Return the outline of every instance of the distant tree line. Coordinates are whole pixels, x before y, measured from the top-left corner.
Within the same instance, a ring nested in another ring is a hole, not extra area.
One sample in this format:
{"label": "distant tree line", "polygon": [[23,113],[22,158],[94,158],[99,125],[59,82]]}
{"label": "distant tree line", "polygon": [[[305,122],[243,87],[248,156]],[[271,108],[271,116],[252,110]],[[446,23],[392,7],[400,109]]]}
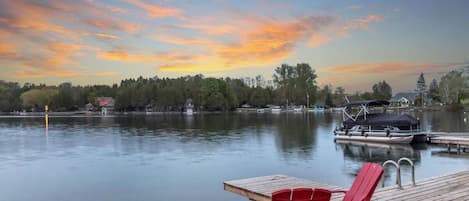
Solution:
{"label": "distant tree line", "polygon": [[463,104],[463,99],[467,101],[464,104],[468,104],[467,99],[469,99],[469,66],[459,69],[450,71],[441,77],[439,81],[437,79],[433,79],[427,89],[423,73],[420,76],[417,82],[417,89],[416,91],[420,93],[419,99],[420,105],[425,102],[429,102],[432,104],[439,103],[447,105],[459,105]]}
{"label": "distant tree line", "polygon": [[[50,111],[70,111],[79,110],[89,103],[98,108],[97,97],[115,97],[115,109],[119,111],[142,111],[150,107],[154,111],[180,111],[189,98],[196,110],[213,111],[228,111],[242,106],[261,107],[272,105],[286,106],[299,105],[312,106],[316,104],[328,107],[338,106],[344,103],[345,89],[339,86],[335,88],[331,85],[326,85],[321,88],[316,83],[317,76],[315,71],[308,63],[301,63],[294,66],[283,64],[275,69],[272,85],[265,85],[261,75],[251,79],[243,78],[212,78],[201,75],[187,76],[176,78],[160,78],[156,77],[150,78],[125,79],[118,85],[73,86],[69,83],[53,86],[26,84],[22,87],[17,83],[0,81],[0,112],[25,111],[43,111],[44,105],[48,105]],[[468,77],[469,67],[459,71],[452,71],[442,77],[440,81],[433,80],[430,84],[428,90],[420,83],[421,88],[425,95],[433,100],[445,103],[460,103],[468,94]],[[351,100],[374,99],[390,99],[392,95],[392,87],[384,80],[373,85],[370,92],[348,94]]]}

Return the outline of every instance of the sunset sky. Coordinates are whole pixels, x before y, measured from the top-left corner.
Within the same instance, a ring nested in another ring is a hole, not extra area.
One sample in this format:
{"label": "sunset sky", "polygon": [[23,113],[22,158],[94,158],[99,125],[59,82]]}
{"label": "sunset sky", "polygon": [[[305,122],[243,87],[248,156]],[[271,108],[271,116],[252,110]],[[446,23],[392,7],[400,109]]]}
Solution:
{"label": "sunset sky", "polygon": [[120,79],[142,77],[174,77],[201,73],[206,76],[239,78],[261,74],[266,79],[271,79],[275,67],[283,63],[294,64],[301,62],[309,63],[317,72],[319,85],[329,84],[346,87],[347,92],[370,90],[372,84],[380,80],[388,80],[395,92],[414,90],[418,74],[424,72],[428,83],[432,77],[438,78],[442,73],[469,64],[469,1],[331,1],[327,0],[279,1],[264,0],[248,1],[209,0],[205,1],[153,0],[117,0],[113,1],[83,0],[60,1],[56,0],[27,1],[21,0],[0,0],[0,79],[10,81],[56,84],[69,81],[76,85],[120,83]]}

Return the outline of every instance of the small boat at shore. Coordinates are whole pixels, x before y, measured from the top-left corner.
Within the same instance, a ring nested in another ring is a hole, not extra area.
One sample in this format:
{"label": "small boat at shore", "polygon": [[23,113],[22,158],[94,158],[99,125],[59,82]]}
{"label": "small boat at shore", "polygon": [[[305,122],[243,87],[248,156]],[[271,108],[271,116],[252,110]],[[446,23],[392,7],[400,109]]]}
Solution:
{"label": "small boat at shore", "polygon": [[418,142],[425,141],[426,135],[420,128],[420,122],[416,118],[406,114],[405,115],[390,113],[386,113],[386,108],[390,103],[386,101],[366,100],[368,101],[359,101],[346,104],[343,110],[343,121],[341,127],[334,130],[335,138],[337,140],[362,141],[364,142],[387,143],[403,143],[408,144],[412,142]]}
{"label": "small boat at shore", "polygon": [[298,106],[293,108],[294,113],[302,113],[303,112],[305,108],[302,106]]}
{"label": "small boat at shore", "polygon": [[281,113],[281,108],[278,106],[274,106],[276,107],[271,108],[271,113],[273,113],[277,114]]}

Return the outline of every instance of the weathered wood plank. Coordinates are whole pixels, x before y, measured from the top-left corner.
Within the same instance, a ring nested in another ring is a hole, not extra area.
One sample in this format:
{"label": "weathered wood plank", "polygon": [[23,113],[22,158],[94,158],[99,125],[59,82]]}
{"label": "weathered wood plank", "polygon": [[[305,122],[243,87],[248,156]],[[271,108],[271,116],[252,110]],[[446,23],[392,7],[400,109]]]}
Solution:
{"label": "weathered wood plank", "polygon": [[459,145],[463,145],[468,146],[469,144],[469,138],[465,137],[444,136],[443,136],[440,136],[436,137],[430,137],[430,142],[434,144],[442,144]]}
{"label": "weathered wood plank", "polygon": [[[438,176],[434,176],[420,181],[417,183],[417,186],[427,185],[431,183],[437,182],[443,180],[449,179],[454,177],[458,177],[465,176],[469,174],[469,170],[467,171],[463,171],[452,173],[447,174]],[[395,184],[394,186],[390,186],[377,190],[377,192],[384,193],[382,192],[391,191],[395,191],[397,187]],[[407,184],[403,185],[403,188],[406,189],[413,187],[412,184]]]}
{"label": "weathered wood plank", "polygon": [[225,190],[242,196],[252,200],[264,201],[271,200],[271,192],[281,189],[301,187],[318,188],[330,189],[333,190],[342,188],[335,186],[326,184],[322,184],[314,181],[281,175],[271,175],[273,176],[268,176],[252,178],[239,180],[235,180],[224,182],[224,188]]}
{"label": "weathered wood plank", "polygon": [[[401,201],[407,200],[424,201],[428,200],[449,201],[453,200],[456,201],[469,201],[469,170],[468,170],[458,172],[429,178],[417,182],[417,186],[412,186],[412,184],[407,184],[402,187],[405,189],[399,189],[395,186],[377,189],[373,196],[372,200],[403,200]],[[253,200],[265,201],[269,201],[272,192],[276,190],[285,188],[304,187],[334,189],[341,189],[341,188],[308,180],[285,176],[275,175],[271,176],[225,182],[225,190],[238,194]],[[334,194],[331,200],[337,201],[342,200],[344,194]]]}
{"label": "weathered wood plank", "polygon": [[285,175],[270,175],[268,176],[263,176],[251,178],[243,179],[228,181],[227,181],[223,183],[228,183],[234,185],[245,185],[251,183],[256,183],[269,181],[276,180],[284,179],[289,177]]}
{"label": "weathered wood plank", "polygon": [[455,178],[450,178],[439,180],[427,180],[426,183],[422,183],[418,182],[416,187],[412,187],[410,186],[401,190],[396,188],[392,189],[388,189],[382,193],[379,189],[374,195],[373,198],[375,200],[407,200],[411,199],[416,200],[425,200],[425,198],[436,196],[442,193],[446,193],[450,192],[456,188],[461,182],[465,182],[469,181],[469,176],[465,176],[464,178],[459,177]]}

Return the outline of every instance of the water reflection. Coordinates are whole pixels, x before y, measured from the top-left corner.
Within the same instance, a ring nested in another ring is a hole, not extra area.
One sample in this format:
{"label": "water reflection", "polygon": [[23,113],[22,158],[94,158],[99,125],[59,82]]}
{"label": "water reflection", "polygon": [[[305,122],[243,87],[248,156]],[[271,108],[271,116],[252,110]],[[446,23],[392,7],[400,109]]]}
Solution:
{"label": "water reflection", "polygon": [[419,145],[398,144],[400,145],[390,144],[368,143],[359,142],[339,141],[335,142],[339,148],[343,151],[344,156],[346,160],[352,160],[358,162],[371,162],[382,163],[383,159],[388,160],[392,160],[396,161],[403,157],[409,158],[416,164],[420,163],[420,152],[414,147]]}
{"label": "water reflection", "polygon": [[421,119],[423,128],[432,131],[455,132],[460,132],[469,131],[469,123],[465,120],[469,115],[464,112],[419,112],[414,114]]}
{"label": "water reflection", "polygon": [[316,132],[317,128],[320,123],[316,117],[316,116],[300,113],[302,114],[285,115],[279,116],[276,122],[276,130],[275,141],[277,146],[283,155],[288,158],[289,156],[293,157],[295,155],[302,158],[309,158],[313,152],[313,149],[316,142]]}
{"label": "water reflection", "polygon": [[[425,145],[391,145],[345,142],[334,143],[332,129],[341,122],[341,114],[289,113],[291,114],[260,114],[197,114],[192,116],[178,115],[136,115],[105,117],[91,116],[61,117],[57,116],[19,117],[0,117],[0,194],[7,200],[112,200],[116,201],[133,200],[182,200],[196,197],[202,200],[237,200],[241,198],[222,191],[220,183],[225,180],[272,174],[286,174],[315,180],[346,187],[352,183],[363,162],[372,162],[381,163],[389,159],[396,160],[403,156],[413,160],[419,170],[416,178],[443,173],[452,168],[456,170],[469,165],[464,156],[456,156],[438,152],[444,148],[437,148]],[[463,119],[464,114],[428,113],[418,113],[419,117],[434,130],[444,131],[449,128],[453,131],[465,131],[469,130]],[[432,170],[431,165],[448,165],[438,170]],[[187,194],[180,194],[180,188],[186,189]],[[38,186],[50,186],[46,189],[36,188]]]}

